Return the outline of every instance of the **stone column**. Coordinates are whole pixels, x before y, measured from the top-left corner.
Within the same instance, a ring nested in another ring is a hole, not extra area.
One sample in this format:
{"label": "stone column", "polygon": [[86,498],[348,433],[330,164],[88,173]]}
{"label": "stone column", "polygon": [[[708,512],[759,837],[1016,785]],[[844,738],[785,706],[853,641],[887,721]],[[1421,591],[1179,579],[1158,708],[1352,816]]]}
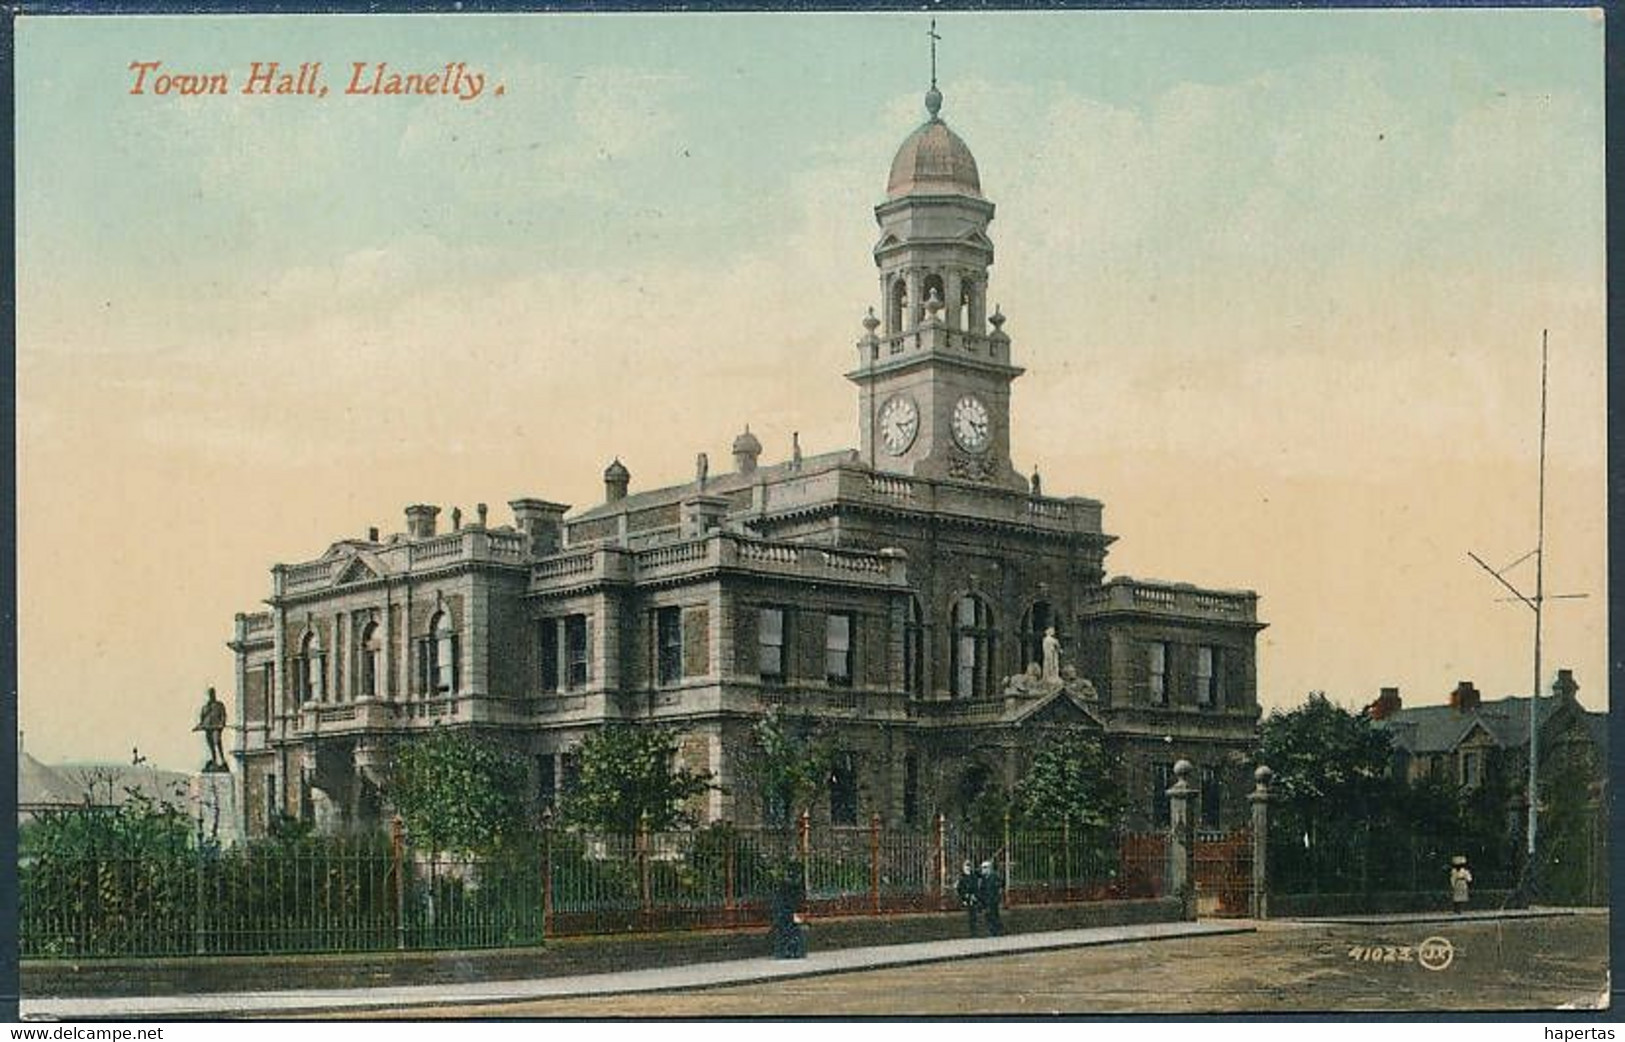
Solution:
{"label": "stone column", "polygon": [[961,323],[962,275],[957,269],[950,269],[944,273],[944,288],[945,324],[950,330],[958,330],[962,328]]}
{"label": "stone column", "polygon": [[1182,917],[1187,920],[1196,919],[1196,905],[1194,887],[1194,833],[1191,804],[1198,791],[1189,781],[1194,768],[1188,760],[1181,759],[1174,764],[1175,783],[1167,790],[1170,814],[1168,851],[1170,893],[1181,900],[1183,908]]}
{"label": "stone column", "polygon": [[1268,919],[1268,805],[1272,798],[1270,789],[1273,773],[1269,766],[1259,765],[1254,772],[1255,788],[1248,798],[1252,806],[1252,885],[1250,913],[1254,919]]}

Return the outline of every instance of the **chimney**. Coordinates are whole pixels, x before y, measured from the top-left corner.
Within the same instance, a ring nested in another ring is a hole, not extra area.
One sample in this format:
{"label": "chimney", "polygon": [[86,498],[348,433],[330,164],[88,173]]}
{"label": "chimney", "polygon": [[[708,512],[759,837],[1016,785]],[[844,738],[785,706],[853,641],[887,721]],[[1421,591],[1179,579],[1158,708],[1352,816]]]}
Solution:
{"label": "chimney", "polygon": [[1559,669],[1556,680],[1553,685],[1552,689],[1554,697],[1564,701],[1574,701],[1578,690],[1578,683],[1574,680],[1572,669]]}
{"label": "chimney", "polygon": [[762,451],[761,442],[751,432],[747,423],[743,433],[734,440],[732,448],[736,471],[742,474],[751,474],[757,469],[759,457]]}
{"label": "chimney", "polygon": [[509,505],[513,511],[517,527],[529,537],[531,555],[540,556],[556,552],[563,546],[563,518],[570,506],[536,499],[526,498],[511,501]]}
{"label": "chimney", "polygon": [[476,504],[477,522],[477,526],[482,529],[487,528],[488,510],[488,504],[481,502]]}
{"label": "chimney", "polygon": [[436,518],[440,511],[438,506],[422,504],[407,506],[405,511],[408,537],[412,539],[424,539],[432,537],[436,534]]}
{"label": "chimney", "polygon": [[1367,707],[1367,716],[1374,721],[1378,721],[1386,719],[1392,716],[1402,708],[1402,701],[1398,687],[1384,687],[1380,689],[1378,699]]}
{"label": "chimney", "polygon": [[1464,713],[1476,710],[1479,706],[1481,699],[1480,694],[1471,681],[1463,680],[1458,683],[1456,689],[1451,692],[1449,703],[1450,707],[1460,713]]}
{"label": "chimney", "polygon": [[724,497],[701,494],[685,498],[681,505],[681,533],[683,538],[688,539],[698,538],[715,529],[721,527],[730,502]]}
{"label": "chimney", "polygon": [[624,499],[628,493],[630,474],[628,470],[617,457],[612,462],[606,469],[603,476],[605,487],[605,501],[610,504]]}
{"label": "chimney", "polygon": [[379,543],[380,533],[378,527],[374,526],[368,527],[368,533],[367,537],[369,542],[374,543]]}

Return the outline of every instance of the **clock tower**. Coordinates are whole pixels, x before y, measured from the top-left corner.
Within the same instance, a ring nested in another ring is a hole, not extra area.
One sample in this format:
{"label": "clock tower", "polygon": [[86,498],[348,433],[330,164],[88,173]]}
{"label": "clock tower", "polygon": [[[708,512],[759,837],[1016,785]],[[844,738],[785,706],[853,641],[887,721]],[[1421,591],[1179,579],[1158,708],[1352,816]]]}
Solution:
{"label": "clock tower", "polygon": [[1010,338],[1002,331],[1004,316],[987,308],[988,272],[995,255],[987,231],[995,206],[982,196],[976,161],[962,139],[940,118],[942,96],[934,82],[924,98],[929,118],[903,142],[892,163],[885,200],[874,211],[882,234],[873,252],[878,270],[883,314],[866,316],[857,367],[846,375],[859,386],[861,457],[879,471],[1026,491],[1027,482],[1010,463],[1009,422],[1010,384],[1023,371],[1010,362]]}

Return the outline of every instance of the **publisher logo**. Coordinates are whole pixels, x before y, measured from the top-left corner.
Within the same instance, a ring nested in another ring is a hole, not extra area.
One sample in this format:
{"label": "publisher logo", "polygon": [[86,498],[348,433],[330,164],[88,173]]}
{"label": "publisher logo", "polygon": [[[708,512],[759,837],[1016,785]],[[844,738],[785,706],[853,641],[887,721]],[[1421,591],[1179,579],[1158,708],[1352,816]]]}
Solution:
{"label": "publisher logo", "polygon": [[1444,937],[1434,936],[1421,941],[1417,948],[1417,961],[1424,968],[1435,971],[1441,971],[1449,967],[1453,961],[1455,952],[1451,941]]}

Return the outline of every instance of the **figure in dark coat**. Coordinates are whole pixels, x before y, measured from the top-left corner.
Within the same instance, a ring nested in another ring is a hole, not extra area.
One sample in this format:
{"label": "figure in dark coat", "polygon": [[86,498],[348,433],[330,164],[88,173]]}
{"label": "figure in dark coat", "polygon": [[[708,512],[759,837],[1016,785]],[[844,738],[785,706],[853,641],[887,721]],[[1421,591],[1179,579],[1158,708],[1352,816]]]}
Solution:
{"label": "figure in dark coat", "polygon": [[1001,911],[1004,889],[1004,880],[994,866],[993,862],[989,860],[982,863],[978,882],[977,901],[985,916],[989,935],[994,937],[1001,936],[1004,931],[1001,918]]}
{"label": "figure in dark coat", "polygon": [[956,886],[956,892],[961,905],[967,910],[969,936],[973,937],[977,936],[978,930],[979,906],[978,908],[979,880],[973,870],[972,862],[967,860],[963,862],[962,871]]}

